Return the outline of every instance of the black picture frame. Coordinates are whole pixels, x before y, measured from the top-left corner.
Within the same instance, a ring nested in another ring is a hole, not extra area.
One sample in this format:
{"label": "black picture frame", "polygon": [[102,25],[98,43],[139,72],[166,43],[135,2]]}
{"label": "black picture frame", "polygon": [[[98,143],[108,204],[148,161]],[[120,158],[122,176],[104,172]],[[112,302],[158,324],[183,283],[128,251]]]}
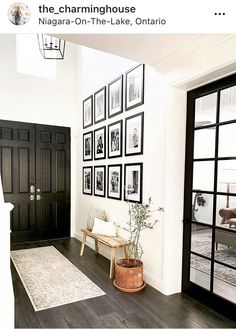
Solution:
{"label": "black picture frame", "polygon": [[123,74],[108,84],[108,118],[111,118],[122,113],[123,111]]}
{"label": "black picture frame", "polygon": [[[91,130],[90,132],[84,133],[83,136],[83,161],[89,161],[93,160],[93,133]],[[89,141],[90,139],[90,143]]]}
{"label": "black picture frame", "polygon": [[125,77],[125,107],[126,111],[130,110],[143,104],[144,104],[144,91],[145,69],[145,65],[143,64],[139,64],[139,65],[133,68],[126,72]]}
{"label": "black picture frame", "polygon": [[[119,200],[123,199],[122,198],[122,165],[120,164],[115,164],[113,165],[108,165],[107,172],[107,198]],[[118,183],[117,181],[118,178]]]}
{"label": "black picture frame", "polygon": [[136,114],[125,119],[125,156],[130,156],[139,155],[143,154],[144,136],[144,112],[139,112],[141,113]]}
{"label": "black picture frame", "polygon": [[[94,166],[94,196],[105,197],[106,191],[106,166],[104,165],[100,165],[102,166]],[[102,172],[103,175],[99,177],[98,174],[98,172]]]}
{"label": "black picture frame", "polygon": [[105,120],[106,118],[106,86],[103,87],[96,92],[94,94],[94,124],[96,124]]}
{"label": "black picture frame", "polygon": [[93,95],[91,95],[83,101],[83,127],[84,129],[89,127],[93,125]]}
{"label": "black picture frame", "polygon": [[[82,187],[82,192],[83,194],[92,195],[93,185],[93,167],[91,166],[85,166],[84,168],[83,166],[82,177],[82,182],[83,180]],[[87,173],[87,177],[85,176]]]}
{"label": "black picture frame", "polygon": [[[143,163],[128,163],[130,164],[125,164],[124,169],[124,201],[127,201],[137,203],[142,203],[143,195]],[[132,172],[133,170],[133,174],[132,176]],[[134,172],[136,172],[135,174],[134,176]],[[138,178],[138,183],[137,181]]]}
{"label": "black picture frame", "polygon": [[106,127],[104,126],[100,128],[95,130],[94,131],[94,140],[93,138],[94,144],[94,160],[106,159]]}
{"label": "black picture frame", "polygon": [[[108,150],[108,158],[113,158],[120,157],[122,156],[123,146],[123,120],[119,120],[119,121],[113,123],[109,125],[108,126],[108,142],[107,146]],[[118,133],[118,137],[117,135]]]}

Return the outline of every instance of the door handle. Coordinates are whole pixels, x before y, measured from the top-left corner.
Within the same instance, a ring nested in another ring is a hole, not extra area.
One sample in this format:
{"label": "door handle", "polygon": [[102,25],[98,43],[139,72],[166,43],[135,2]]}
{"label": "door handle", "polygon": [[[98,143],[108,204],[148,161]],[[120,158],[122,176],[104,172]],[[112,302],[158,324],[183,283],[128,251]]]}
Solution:
{"label": "door handle", "polygon": [[36,199],[37,201],[41,200],[41,196],[40,195],[36,195]]}
{"label": "door handle", "polygon": [[30,195],[30,201],[34,201],[34,195]]}

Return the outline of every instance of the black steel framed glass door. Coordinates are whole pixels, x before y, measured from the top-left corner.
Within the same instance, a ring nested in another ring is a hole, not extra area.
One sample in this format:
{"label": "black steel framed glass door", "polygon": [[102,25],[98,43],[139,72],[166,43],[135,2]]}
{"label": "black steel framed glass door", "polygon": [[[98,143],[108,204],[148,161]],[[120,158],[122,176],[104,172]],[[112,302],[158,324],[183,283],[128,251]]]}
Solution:
{"label": "black steel framed glass door", "polygon": [[185,182],[184,230],[183,253],[183,273],[182,290],[190,294],[231,317],[235,317],[236,289],[236,74],[194,90],[188,93],[187,125]]}

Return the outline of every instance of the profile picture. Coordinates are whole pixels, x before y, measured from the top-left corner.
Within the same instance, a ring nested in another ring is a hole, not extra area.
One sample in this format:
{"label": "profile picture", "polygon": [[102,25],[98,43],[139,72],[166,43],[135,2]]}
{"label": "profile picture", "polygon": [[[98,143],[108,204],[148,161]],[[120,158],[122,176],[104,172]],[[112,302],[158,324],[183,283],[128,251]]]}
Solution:
{"label": "profile picture", "polygon": [[31,15],[30,9],[29,9],[28,5],[27,5],[23,3],[19,2],[11,5],[8,11],[8,17],[12,24],[13,23],[15,25],[22,25],[26,24],[29,20]]}

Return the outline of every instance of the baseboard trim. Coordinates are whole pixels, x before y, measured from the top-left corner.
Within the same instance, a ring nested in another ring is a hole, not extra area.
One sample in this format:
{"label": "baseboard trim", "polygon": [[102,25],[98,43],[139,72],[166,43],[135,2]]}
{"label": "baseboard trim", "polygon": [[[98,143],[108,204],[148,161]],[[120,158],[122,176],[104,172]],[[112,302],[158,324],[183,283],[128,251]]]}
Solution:
{"label": "baseboard trim", "polygon": [[[147,283],[158,291],[163,292],[163,289],[162,280],[159,279],[154,275],[146,271],[144,271],[144,278]],[[86,247],[87,246],[92,249],[95,250],[94,241],[91,239],[87,239],[86,243]],[[75,232],[74,236],[77,240],[82,241],[82,235],[81,233]],[[108,259],[110,259],[108,253],[102,252],[104,251],[100,249],[100,251],[101,255],[102,255]]]}

